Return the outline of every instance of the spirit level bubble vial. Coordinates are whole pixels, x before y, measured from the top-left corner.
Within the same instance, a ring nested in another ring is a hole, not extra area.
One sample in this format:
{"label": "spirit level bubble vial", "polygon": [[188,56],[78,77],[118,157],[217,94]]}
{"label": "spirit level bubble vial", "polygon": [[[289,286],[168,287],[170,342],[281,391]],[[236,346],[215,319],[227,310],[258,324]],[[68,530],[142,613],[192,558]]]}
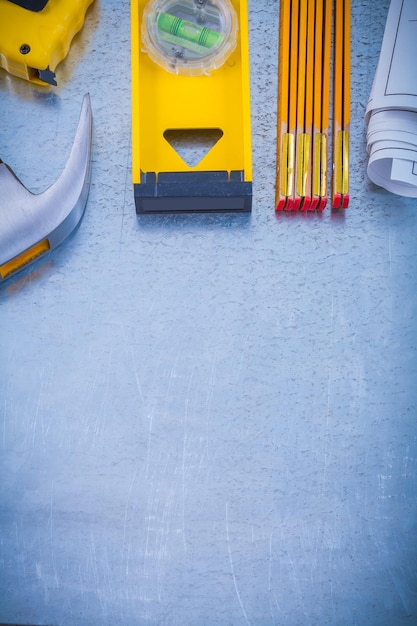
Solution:
{"label": "spirit level bubble vial", "polygon": [[[252,180],[247,0],[131,0],[132,77],[132,173],[136,213],[165,213],[226,211],[250,212],[252,202]],[[211,134],[216,138],[196,162],[187,160],[171,138],[193,138],[197,146],[201,138]]]}

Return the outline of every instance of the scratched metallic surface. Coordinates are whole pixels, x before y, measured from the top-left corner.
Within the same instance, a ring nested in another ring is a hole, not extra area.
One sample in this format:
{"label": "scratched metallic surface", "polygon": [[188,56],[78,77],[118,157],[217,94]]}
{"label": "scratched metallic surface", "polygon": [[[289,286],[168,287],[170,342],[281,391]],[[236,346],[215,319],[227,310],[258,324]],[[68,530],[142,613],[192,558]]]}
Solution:
{"label": "scratched metallic surface", "polygon": [[417,288],[417,202],[397,197],[373,186],[366,177],[364,112],[382,39],[389,0],[352,0],[352,75],[351,206],[345,214],[275,216],[273,211],[277,72],[277,0],[249,0],[250,23],[254,184],[253,215],[135,216],[131,183],[129,2],[102,0],[89,9],[85,26],[58,72],[58,88],[40,89],[0,72],[1,156],[35,193],[41,191],[57,178],[69,153],[84,92],[90,91],[95,120],[91,193],[82,225],[64,245],[0,288],[0,622],[59,626],[170,625],[399,626],[417,624]]}

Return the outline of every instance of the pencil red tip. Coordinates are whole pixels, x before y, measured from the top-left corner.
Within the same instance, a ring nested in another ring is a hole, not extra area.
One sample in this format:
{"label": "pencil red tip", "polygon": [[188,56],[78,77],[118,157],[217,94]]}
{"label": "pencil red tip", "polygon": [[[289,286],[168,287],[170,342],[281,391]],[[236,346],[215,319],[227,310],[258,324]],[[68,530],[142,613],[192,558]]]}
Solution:
{"label": "pencil red tip", "polygon": [[342,197],[340,193],[336,193],[333,195],[332,204],[332,209],[337,209],[341,207],[342,199]]}
{"label": "pencil red tip", "polygon": [[278,202],[276,206],[276,211],[282,211],[285,207],[286,201],[286,197],[281,197]]}
{"label": "pencil red tip", "polygon": [[311,200],[311,203],[309,209],[310,211],[314,211],[317,209],[319,202],[319,198],[318,196],[314,196]]}
{"label": "pencil red tip", "polygon": [[300,207],[302,198],[298,196],[293,199],[292,208],[293,211],[298,211]]}
{"label": "pencil red tip", "polygon": [[319,206],[318,204],[317,210],[322,211],[324,210],[327,204],[327,197],[320,198]]}
{"label": "pencil red tip", "polygon": [[303,200],[302,204],[301,205],[301,210],[303,211],[309,211],[312,203],[312,198],[308,196],[306,196]]}

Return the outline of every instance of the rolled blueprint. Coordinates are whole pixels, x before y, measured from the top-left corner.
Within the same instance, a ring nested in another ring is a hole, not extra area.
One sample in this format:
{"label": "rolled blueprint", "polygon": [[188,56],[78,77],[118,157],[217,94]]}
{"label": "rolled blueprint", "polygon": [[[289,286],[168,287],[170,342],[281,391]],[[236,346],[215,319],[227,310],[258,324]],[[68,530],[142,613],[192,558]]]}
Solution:
{"label": "rolled blueprint", "polygon": [[365,120],[368,124],[367,139],[367,147],[369,156],[367,172],[370,179],[376,184],[399,195],[417,198],[417,0],[391,0],[380,56],[366,112]]}

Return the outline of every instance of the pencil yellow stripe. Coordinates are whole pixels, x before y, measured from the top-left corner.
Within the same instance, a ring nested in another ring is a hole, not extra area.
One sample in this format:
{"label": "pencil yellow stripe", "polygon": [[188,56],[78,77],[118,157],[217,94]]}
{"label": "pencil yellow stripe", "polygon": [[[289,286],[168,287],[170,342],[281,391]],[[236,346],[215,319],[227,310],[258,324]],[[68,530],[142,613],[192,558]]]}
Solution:
{"label": "pencil yellow stripe", "polygon": [[348,190],[348,156],[347,152],[348,148],[348,135],[347,131],[338,131],[335,140],[335,154],[334,181],[334,193],[342,194],[346,194]]}
{"label": "pencil yellow stripe", "polygon": [[313,150],[313,160],[312,183],[312,193],[316,196],[320,196],[320,167],[321,145],[321,134],[317,133],[314,137]]}
{"label": "pencil yellow stripe", "polygon": [[323,198],[327,196],[327,188],[328,186],[327,181],[328,159],[328,139],[326,134],[321,134],[320,139],[320,149],[321,153],[320,158],[320,184],[319,195]]}
{"label": "pencil yellow stripe", "polygon": [[341,135],[341,153],[342,169],[341,192],[344,196],[348,193],[349,189],[349,135],[348,131],[342,131],[338,134]]}
{"label": "pencil yellow stripe", "polygon": [[324,133],[315,134],[314,143],[314,161],[315,167],[313,173],[313,193],[315,196],[324,197],[327,193],[327,137]]}
{"label": "pencil yellow stripe", "polygon": [[295,152],[294,147],[295,139],[294,134],[290,133],[286,133],[283,135],[282,150],[282,160],[283,166],[281,169],[281,190],[283,195],[288,197],[292,195],[293,191],[294,164]]}
{"label": "pencil yellow stripe", "polygon": [[297,194],[303,199],[307,194],[307,178],[310,156],[310,134],[303,133],[298,135],[297,140]]}

